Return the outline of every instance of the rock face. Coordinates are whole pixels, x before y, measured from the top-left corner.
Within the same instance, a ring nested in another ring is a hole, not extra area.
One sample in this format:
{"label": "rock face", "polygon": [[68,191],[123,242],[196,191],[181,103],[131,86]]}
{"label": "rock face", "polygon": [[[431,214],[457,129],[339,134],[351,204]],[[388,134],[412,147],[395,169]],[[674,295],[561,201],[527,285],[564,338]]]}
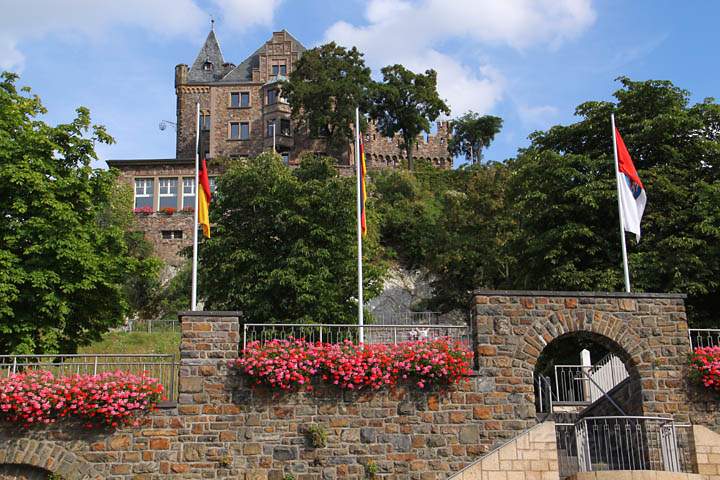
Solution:
{"label": "rock face", "polygon": [[367,302],[367,308],[377,320],[386,323],[391,323],[390,320],[399,321],[405,317],[397,314],[418,310],[424,302],[432,297],[433,291],[431,284],[432,279],[427,271],[421,270],[409,270],[397,265],[390,268],[384,280],[383,291],[380,295]]}

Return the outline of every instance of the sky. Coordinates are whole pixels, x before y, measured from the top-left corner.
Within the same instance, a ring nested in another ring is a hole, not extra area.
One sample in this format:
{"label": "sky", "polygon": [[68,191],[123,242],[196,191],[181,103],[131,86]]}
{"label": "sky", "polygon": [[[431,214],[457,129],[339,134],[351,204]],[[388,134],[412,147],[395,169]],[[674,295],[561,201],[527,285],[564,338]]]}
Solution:
{"label": "sky", "polygon": [[168,0],[0,0],[0,69],[20,73],[19,84],[30,86],[49,110],[44,119],[51,124],[71,121],[78,106],[89,107],[94,123],[106,125],[116,144],[97,147],[100,159],[173,158],[176,140],[173,129],[159,130],[160,120],[175,120],[174,65],[192,63],[209,30],[212,16],[225,60],[238,64],[269,38],[273,31],[286,29],[308,48],[330,41],[360,48],[376,79],[382,66],[399,63],[417,72],[432,68],[438,72],[439,92],[452,108],[451,118],[469,110],[503,117],[504,127],[483,157],[500,161],[515,156],[531,132],[574,121],[574,107],[587,100],[610,100],[620,75],[636,80],[664,79],[690,91],[692,102],[720,95],[720,64],[716,50],[720,34],[715,25],[720,17],[720,2],[693,0]]}

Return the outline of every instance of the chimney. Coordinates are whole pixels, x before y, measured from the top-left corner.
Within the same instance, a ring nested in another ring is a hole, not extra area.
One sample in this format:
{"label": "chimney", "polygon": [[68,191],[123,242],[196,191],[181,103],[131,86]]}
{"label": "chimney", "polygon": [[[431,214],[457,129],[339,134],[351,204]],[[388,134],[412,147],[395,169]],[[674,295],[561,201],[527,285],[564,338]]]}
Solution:
{"label": "chimney", "polygon": [[184,64],[178,64],[175,68],[175,85],[176,89],[179,86],[187,83],[188,75],[188,66]]}

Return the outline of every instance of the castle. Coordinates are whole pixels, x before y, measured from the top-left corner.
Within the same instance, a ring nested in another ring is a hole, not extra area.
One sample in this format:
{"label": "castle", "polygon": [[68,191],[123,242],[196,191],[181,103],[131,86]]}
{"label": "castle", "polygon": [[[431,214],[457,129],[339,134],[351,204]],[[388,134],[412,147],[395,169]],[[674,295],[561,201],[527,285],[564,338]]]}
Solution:
{"label": "castle", "polygon": [[[192,65],[179,64],[175,68],[175,86],[177,102],[176,121],[176,156],[171,159],[149,159],[107,160],[108,165],[119,170],[121,180],[134,186],[134,206],[140,228],[154,247],[157,255],[169,265],[177,266],[183,261],[177,253],[192,242],[192,215],[188,214],[194,205],[194,162],[196,147],[196,104],[200,103],[200,142],[202,153],[208,160],[211,189],[223,168],[221,162],[212,162],[217,158],[249,158],[274,148],[291,168],[297,165],[303,153],[327,154],[323,138],[313,138],[294,126],[289,105],[280,94],[279,85],[292,71],[306,48],[287,31],[274,32],[269,40],[238,65],[226,61],[213,28]],[[382,137],[371,124],[364,139],[368,169],[399,167],[405,159],[400,138]],[[450,128],[448,122],[437,122],[437,134],[418,137],[414,160],[425,160],[439,168],[451,168],[453,160],[447,149]],[[353,149],[348,145],[348,155],[337,159],[337,169],[344,175],[353,175]]]}

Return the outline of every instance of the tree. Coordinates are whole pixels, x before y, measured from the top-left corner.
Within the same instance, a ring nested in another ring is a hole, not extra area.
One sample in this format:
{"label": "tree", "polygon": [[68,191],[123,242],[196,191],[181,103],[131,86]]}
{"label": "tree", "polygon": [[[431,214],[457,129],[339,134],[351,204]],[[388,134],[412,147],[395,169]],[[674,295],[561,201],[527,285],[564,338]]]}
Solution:
{"label": "tree", "polygon": [[435,121],[442,113],[449,115],[451,110],[439,96],[437,90],[437,73],[433,70],[428,70],[423,74],[418,74],[408,70],[401,65],[385,66],[381,71],[383,75],[383,83],[377,84],[373,97],[373,108],[370,116],[376,121],[378,130],[385,136],[391,138],[400,133],[403,139],[403,147],[407,156],[409,169],[413,169],[412,151],[418,135],[430,130],[430,122]]}
{"label": "tree", "polygon": [[369,92],[372,85],[369,68],[365,66],[362,54],[354,47],[348,50],[332,42],[304,52],[295,68],[281,87],[284,96],[291,106],[293,119],[302,127],[307,128],[312,134],[324,135],[330,152],[343,152],[354,137],[355,111],[357,106],[362,111],[367,111],[369,104]]}
{"label": "tree", "polygon": [[36,118],[46,112],[38,96],[31,96],[28,87],[19,92],[15,84],[18,76],[5,72],[0,78],[0,349],[4,353],[74,353],[79,346],[97,339],[110,328],[120,325],[129,309],[123,288],[130,277],[146,270],[148,263],[131,255],[126,242],[124,225],[118,216],[119,209],[114,202],[116,173],[90,167],[97,157],[93,148],[96,142],[109,144],[113,141],[102,126],[91,125],[88,109],[77,108],[77,117],[70,123],[51,126]]}
{"label": "tree", "polygon": [[609,113],[615,112],[618,127],[632,156],[648,194],[648,202],[642,222],[643,236],[638,245],[629,235],[628,242],[630,271],[634,291],[688,292],[688,310],[691,321],[697,325],[710,321],[720,304],[720,197],[720,144],[718,137],[720,122],[720,106],[711,99],[689,106],[689,93],[666,81],[635,81],[620,77],[621,88],[615,92],[616,103],[594,101],[581,104],[575,112],[582,119],[571,125],[554,127],[546,132],[537,132],[531,136],[531,145],[512,162],[513,173],[508,190],[518,228],[512,248],[518,263],[517,287],[528,288],[619,290],[623,284],[618,232],[618,219]]}
{"label": "tree", "polygon": [[462,155],[473,164],[482,162],[482,149],[487,148],[494,139],[495,135],[502,129],[503,120],[499,117],[488,115],[481,116],[474,112],[469,111],[462,116],[452,122],[452,136],[448,144],[448,149],[451,154],[455,156]]}
{"label": "tree", "polygon": [[[305,156],[297,170],[289,170],[277,155],[266,153],[232,166],[220,180],[216,196],[211,205],[211,219],[213,223],[213,236],[200,247],[200,268],[202,295],[211,309],[241,309],[248,322],[271,323],[355,323],[357,319],[357,299],[355,187],[353,178],[339,177],[332,158]],[[366,298],[370,299],[382,289],[378,246],[372,216],[368,235],[364,244]]]}

